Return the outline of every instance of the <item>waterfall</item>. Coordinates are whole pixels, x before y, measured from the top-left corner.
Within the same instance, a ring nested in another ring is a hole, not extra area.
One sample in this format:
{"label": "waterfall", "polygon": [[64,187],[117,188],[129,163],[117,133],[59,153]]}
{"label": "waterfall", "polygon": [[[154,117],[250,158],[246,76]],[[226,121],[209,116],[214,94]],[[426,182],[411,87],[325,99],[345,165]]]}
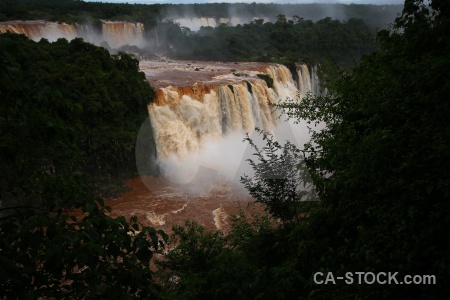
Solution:
{"label": "waterfall", "polygon": [[103,40],[107,42],[112,48],[118,48],[123,45],[133,45],[140,46],[144,45],[144,25],[141,23],[136,23],[117,21],[106,21],[102,20],[102,28]]}
{"label": "waterfall", "polygon": [[197,31],[202,27],[209,27],[207,26],[213,27],[217,27],[218,24],[215,18],[180,18],[174,20],[174,23],[178,23],[181,27],[185,27],[189,28],[193,31]]}
{"label": "waterfall", "polygon": [[199,17],[197,18],[179,18],[173,19],[174,23],[178,23],[182,27],[186,27],[193,31],[198,31],[202,27],[217,27],[221,24],[225,24],[233,26],[240,24],[248,23],[253,20],[249,18],[245,19],[242,19],[238,17],[225,18],[225,17],[218,18],[214,17]]}
{"label": "waterfall", "polygon": [[246,17],[242,16],[243,17],[203,17],[181,18],[174,18],[172,22],[177,23],[182,27],[186,27],[193,31],[198,31],[202,27],[217,27],[221,24],[226,24],[230,26],[236,26],[240,24],[247,24],[253,21],[258,19],[262,19],[266,22],[274,22],[276,18],[271,18],[260,16],[256,16],[252,17],[248,16]]}
{"label": "waterfall", "polygon": [[[215,186],[215,183],[226,181],[238,183],[240,175],[252,172],[245,160],[251,157],[252,151],[243,141],[244,134],[253,132],[256,127],[275,134],[283,141],[297,139],[299,133],[302,138],[308,134],[303,131],[297,131],[295,135],[291,129],[285,130],[286,123],[280,120],[280,112],[271,105],[290,99],[299,101],[310,92],[315,93],[318,82],[316,76],[317,68],[308,69],[307,65],[300,65],[298,69],[298,82],[295,82],[288,68],[276,64],[256,65],[248,64],[249,69],[244,71],[245,66],[234,65],[241,68],[238,72],[229,67],[231,74],[220,73],[206,80],[205,73],[219,71],[218,68],[227,68],[227,66],[218,64],[203,67],[203,74],[199,72],[184,73],[182,63],[170,67],[177,71],[165,73],[147,65],[141,65],[149,78],[158,78],[154,82],[160,85],[156,92],[156,99],[148,108],[155,139],[157,155],[161,172],[165,178],[178,183],[187,183],[196,190],[200,186]],[[190,85],[182,84],[181,78],[188,78],[196,76]],[[264,77],[259,75],[264,74],[273,79],[273,85],[269,86]],[[192,68],[191,64],[184,62],[184,68]],[[166,77],[171,79],[168,84],[160,84],[166,82]],[[208,180],[209,184],[205,184],[205,173]],[[214,178],[222,178],[217,182]]]}
{"label": "waterfall", "polygon": [[137,23],[113,21],[102,21],[102,30],[101,34],[97,33],[92,26],[86,25],[61,23],[42,21],[9,21],[7,22],[0,22],[0,33],[12,32],[25,35],[31,39],[37,41],[43,38],[53,42],[60,38],[71,40],[77,37],[82,37],[85,41],[94,43],[98,45],[103,41],[107,42],[112,48],[118,48],[123,45],[129,45],[144,46],[144,25],[141,23]]}
{"label": "waterfall", "polygon": [[313,95],[318,95],[320,92],[320,83],[318,75],[318,66],[313,66],[310,71],[307,65],[303,64],[299,64],[297,67],[298,81],[297,83],[300,95],[303,99],[309,92]]}
{"label": "waterfall", "polygon": [[10,22],[0,22],[0,34],[3,33],[10,32],[19,34],[23,34],[33,40],[38,41],[42,38],[44,38],[52,42],[56,41],[59,38],[65,38],[69,40],[73,39],[79,36],[76,25],[43,21],[14,21]]}
{"label": "waterfall", "polygon": [[[320,92],[321,94],[320,86],[320,82],[318,74],[318,68],[316,64],[312,69],[312,74],[311,79],[312,91],[311,89],[312,95],[318,95]],[[326,93],[324,90],[323,93]]]}
{"label": "waterfall", "polygon": [[[180,173],[184,163],[190,165],[194,162],[207,165],[206,149],[212,149],[214,157],[212,164],[219,164],[233,153],[238,151],[236,144],[241,144],[244,133],[252,132],[257,127],[270,132],[279,122],[279,112],[270,104],[275,104],[288,98],[299,101],[308,93],[315,93],[318,89],[314,86],[317,82],[314,68],[311,73],[306,65],[301,65],[298,70],[299,83],[294,82],[291,73],[286,67],[279,65],[269,65],[260,71],[273,79],[273,87],[269,87],[266,81],[255,76],[245,77],[231,84],[226,83],[206,86],[198,82],[191,87],[167,86],[158,88],[156,101],[149,105],[148,109],[155,135],[158,159],[164,164],[176,162],[172,173]],[[235,136],[237,142],[231,142],[231,136]],[[195,174],[195,171],[188,171]]]}
{"label": "waterfall", "polygon": [[156,28],[155,26],[154,31],[156,42],[156,44],[158,48],[160,47],[159,38],[157,27]]}

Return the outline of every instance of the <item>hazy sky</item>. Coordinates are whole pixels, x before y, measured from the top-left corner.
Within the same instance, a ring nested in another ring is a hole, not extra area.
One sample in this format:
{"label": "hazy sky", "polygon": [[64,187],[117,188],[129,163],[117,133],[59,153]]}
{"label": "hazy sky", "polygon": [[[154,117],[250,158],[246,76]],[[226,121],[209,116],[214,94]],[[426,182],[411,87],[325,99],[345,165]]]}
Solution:
{"label": "hazy sky", "polygon": [[405,0],[84,0],[90,2],[99,2],[122,3],[133,3],[146,4],[167,3],[178,4],[201,3],[224,3],[222,2],[231,3],[250,3],[254,2],[259,3],[289,3],[293,4],[312,3],[333,3],[352,4],[350,3],[359,4],[376,4],[380,5],[389,4],[403,4]]}

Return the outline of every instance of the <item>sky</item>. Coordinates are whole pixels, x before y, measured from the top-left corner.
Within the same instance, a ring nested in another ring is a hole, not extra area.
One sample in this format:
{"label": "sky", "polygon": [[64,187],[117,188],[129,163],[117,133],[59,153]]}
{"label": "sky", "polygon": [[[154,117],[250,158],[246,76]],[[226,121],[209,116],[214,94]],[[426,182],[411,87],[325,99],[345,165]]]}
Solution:
{"label": "sky", "polygon": [[84,0],[90,2],[98,2],[121,3],[127,3],[134,4],[132,3],[145,4],[180,4],[203,3],[254,3],[252,2],[261,3],[275,3],[279,4],[288,3],[294,4],[315,3],[323,3],[360,4],[374,4],[378,5],[393,4],[403,4],[405,0]]}

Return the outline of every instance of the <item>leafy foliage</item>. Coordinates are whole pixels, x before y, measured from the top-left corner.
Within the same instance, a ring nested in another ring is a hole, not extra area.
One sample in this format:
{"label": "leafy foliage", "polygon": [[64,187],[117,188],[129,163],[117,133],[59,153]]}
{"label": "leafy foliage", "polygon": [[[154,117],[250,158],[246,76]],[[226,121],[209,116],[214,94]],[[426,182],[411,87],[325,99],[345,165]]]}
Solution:
{"label": "leafy foliage", "polygon": [[[54,214],[23,209],[1,219],[0,266],[0,297],[15,298],[35,298],[42,297],[59,298],[104,298],[127,299],[156,298],[159,293],[157,286],[152,282],[152,272],[149,265],[154,253],[159,252],[166,237],[163,232],[139,225],[135,217],[128,222],[122,217],[114,219],[107,216],[104,211],[110,209],[93,201],[88,201],[82,206],[84,215],[77,217],[60,210]],[[88,195],[83,195],[88,199]]]}
{"label": "leafy foliage", "polygon": [[311,63],[324,62],[331,62],[341,65],[351,65],[358,61],[361,56],[375,49],[372,37],[374,31],[361,20],[353,19],[346,21],[333,20],[329,17],[315,22],[299,18],[288,21],[284,15],[279,15],[277,21],[273,23],[258,19],[248,24],[233,26],[222,24],[216,28],[208,27],[201,27],[197,33],[185,32],[175,24],[169,23],[161,24],[160,28],[166,28],[165,31],[170,32],[168,44],[172,45],[174,49],[167,49],[168,53],[176,58],[210,60],[235,61],[274,61],[288,64],[297,62],[300,60]]}
{"label": "leafy foliage", "polygon": [[[84,42],[80,39],[75,39],[70,42],[62,39],[50,44],[46,40],[36,43],[22,36],[11,34],[3,34],[0,39],[2,65],[1,74],[3,83],[0,88],[2,117],[0,118],[1,156],[0,162],[4,171],[1,176],[3,205],[15,196],[11,188],[21,186],[24,193],[16,198],[38,205],[44,200],[40,198],[42,187],[39,182],[39,174],[65,175],[80,171],[91,175],[92,193],[110,195],[115,193],[115,186],[119,185],[121,174],[134,173],[134,142],[140,125],[146,118],[146,105],[154,98],[154,92],[145,80],[144,74],[139,72],[138,61],[123,53],[112,56],[104,49]],[[118,181],[111,180],[112,173]],[[27,187],[36,193],[27,192]]]}
{"label": "leafy foliage", "polygon": [[[148,5],[89,2],[71,0],[59,1],[4,0],[0,5],[0,20],[44,20],[89,25],[100,34],[102,30],[102,20],[117,20],[143,23],[145,28],[145,36],[148,42],[144,50],[126,45],[121,49],[138,53],[144,57],[151,57],[156,53],[163,53],[174,58],[202,60],[237,61],[273,61],[287,64],[302,61],[312,63],[331,61],[339,64],[350,65],[358,61],[362,55],[374,50],[373,34],[380,28],[385,28],[390,20],[401,10],[401,6],[321,4],[253,4],[238,3],[230,4],[224,3],[179,5],[161,4]],[[213,18],[219,23],[221,18],[240,17],[245,25],[231,26],[222,22],[217,28],[203,27],[197,32],[176,23],[176,18],[188,17]],[[290,16],[284,16],[287,11]]]}
{"label": "leafy foliage", "polygon": [[242,213],[232,219],[232,230],[227,236],[219,232],[208,232],[199,224],[187,221],[184,227],[175,227],[172,242],[175,247],[165,256],[164,260],[158,263],[161,269],[161,279],[167,291],[165,298],[171,299],[290,299],[295,296],[299,273],[293,266],[290,255],[294,250],[289,244],[283,231],[279,231],[268,218],[255,217],[252,222]]}
{"label": "leafy foliage", "polygon": [[[52,298],[56,299],[71,298],[124,298],[156,298],[159,289],[153,280],[150,262],[154,253],[159,253],[166,237],[164,232],[141,226],[133,216],[129,222],[123,217],[113,219],[108,216],[109,210],[97,194],[111,192],[130,163],[134,165],[134,140],[141,122],[145,119],[146,104],[152,99],[153,92],[138,69],[138,61],[123,53],[111,57],[106,50],[76,39],[70,42],[61,39],[52,44],[45,40],[35,43],[24,36],[5,34],[0,36],[0,112],[0,164],[2,172],[0,176],[0,298]],[[117,182],[110,179],[112,175],[116,177]]]}
{"label": "leafy foliage", "polygon": [[[350,70],[336,70],[336,77],[328,76],[328,93],[315,98],[307,98],[300,104],[289,103],[282,105],[292,117],[325,124],[324,130],[313,132],[312,140],[304,150],[307,156],[290,146],[282,147],[268,138],[268,146],[256,155],[259,161],[252,163],[258,173],[254,179],[247,178],[248,187],[274,216],[290,220],[299,214],[290,206],[296,204],[296,171],[285,167],[290,164],[305,167],[295,159],[304,159],[321,201],[304,216],[287,226],[279,226],[264,219],[251,222],[242,215],[235,218],[230,233],[208,232],[197,224],[188,222],[185,227],[174,227],[173,248],[159,264],[162,273],[160,280],[166,290],[162,295],[170,299],[282,299],[305,298],[334,299],[446,299],[450,293],[448,285],[450,265],[449,221],[450,149],[450,109],[447,99],[450,89],[450,65],[448,32],[450,16],[449,1],[432,0],[429,6],[420,0],[406,0],[402,16],[397,19],[392,31],[382,31],[378,36],[378,51],[364,57],[359,65]],[[60,115],[76,121],[84,110],[65,99],[52,83],[33,85],[34,81],[18,84],[29,73],[34,79],[47,76],[45,59],[38,60],[42,70],[36,71],[29,60],[15,60],[12,55],[1,52],[0,76],[9,88],[1,88],[2,111],[11,112],[1,117],[2,149],[10,160],[2,160],[2,168],[9,171],[2,178],[2,199],[40,198],[62,208],[51,215],[18,210],[18,215],[2,217],[0,248],[2,289],[7,297],[23,291],[21,296],[64,297],[156,296],[157,290],[149,280],[152,274],[147,269],[148,259],[160,244],[156,233],[149,228],[141,231],[148,236],[134,239],[127,235],[129,226],[122,219],[110,220],[94,202],[86,202],[88,190],[79,188],[85,180],[74,166],[95,160],[95,155],[87,156],[77,146],[77,132]],[[436,275],[437,285],[374,285],[354,284],[318,285],[313,282],[313,274],[318,271],[329,272],[341,277],[346,272],[397,272],[402,275]],[[227,25],[215,29],[205,28],[196,37],[212,50],[227,44],[212,44],[213,33],[228,31]],[[66,218],[63,209],[68,200],[74,207],[84,207],[87,213],[82,220]],[[289,26],[296,27],[280,16],[276,24],[269,25],[290,37]],[[103,282],[91,287],[85,284],[96,274],[90,264],[100,269]],[[334,20],[326,19],[316,23],[325,31],[333,32]],[[266,176],[268,171],[279,171],[287,181],[270,181]],[[0,44],[1,50],[27,40],[2,39]],[[119,56],[118,66],[133,68],[133,60]],[[240,57],[247,48],[231,47],[233,56]],[[228,45],[240,45],[245,36],[234,36]],[[250,27],[265,29],[263,22],[255,21]],[[280,43],[279,54],[291,49]],[[50,61],[54,54],[39,52]],[[87,110],[99,112],[102,106],[95,106]],[[174,30],[173,35],[182,37],[185,33]],[[289,204],[277,198],[277,190]],[[23,96],[26,91],[33,91],[31,98]],[[48,264],[48,258],[55,259],[55,265]],[[49,157],[56,157],[55,162],[49,162]],[[70,294],[77,289],[81,295]],[[40,247],[30,247],[29,241]],[[41,146],[48,143],[48,151]],[[72,154],[59,157],[60,153]],[[108,294],[109,287],[115,294]]]}
{"label": "leafy foliage", "polygon": [[[407,0],[403,14],[396,21],[392,31],[382,31],[378,36],[379,50],[363,58],[360,64],[350,70],[336,70],[336,76],[327,77],[327,94],[306,98],[301,104],[289,103],[281,105],[293,118],[326,125],[321,129],[312,132],[312,141],[304,147],[304,160],[320,197],[320,204],[292,226],[276,226],[268,231],[253,231],[246,225],[234,227],[228,236],[237,238],[237,246],[231,242],[218,244],[224,248],[213,253],[228,253],[239,265],[233,278],[222,276],[215,281],[207,270],[219,270],[225,275],[224,264],[234,270],[234,265],[224,256],[214,254],[206,269],[194,272],[203,282],[187,282],[189,270],[181,268],[177,280],[187,285],[175,285],[175,292],[192,291],[206,292],[209,298],[220,298],[220,294],[213,293],[216,282],[248,298],[274,299],[310,299],[446,299],[450,293],[448,285],[450,265],[449,223],[450,207],[449,195],[450,173],[450,136],[449,132],[450,108],[448,101],[450,69],[448,30],[450,7],[447,1],[431,1],[430,6],[419,0]],[[284,186],[275,181],[268,181],[265,172],[278,171],[277,167],[292,163],[290,145],[284,148],[267,138],[267,147],[256,152],[257,162],[252,163],[256,173],[255,179],[244,178],[251,193],[274,214],[284,210],[284,203],[274,195],[277,189],[281,196],[293,189],[293,185]],[[435,275],[436,284],[409,285],[405,284],[345,284],[339,281],[335,284],[319,285],[312,280],[315,272],[331,272],[337,276],[360,272],[398,272],[400,282],[405,275]],[[243,273],[247,284],[258,282],[259,294],[253,294],[237,283]],[[190,243],[192,237],[188,236],[180,244]],[[176,252],[179,259],[184,255]],[[200,242],[198,251],[204,246]],[[254,243],[257,247],[247,247]]]}
{"label": "leafy foliage", "polygon": [[450,111],[447,99],[450,61],[448,40],[442,38],[449,19],[447,4],[433,0],[431,7],[425,6],[422,1],[406,1],[404,13],[394,25],[400,31],[381,32],[379,36],[380,50],[364,58],[362,62],[350,72],[341,73],[338,79],[329,83],[329,94],[315,99],[310,98],[299,105],[288,104],[284,107],[296,118],[307,118],[314,122],[326,123],[325,129],[314,133],[313,140],[306,148],[313,154],[305,160],[310,168],[323,205],[323,210],[312,217],[309,229],[313,231],[325,226],[335,234],[324,232],[313,239],[327,241],[327,247],[321,251],[316,267],[339,272],[362,268],[375,271],[394,270],[403,274],[434,274],[438,279],[438,286],[399,286],[378,290],[366,287],[342,286],[334,289],[317,287],[328,297],[335,297],[341,294],[364,293],[365,297],[404,297],[441,298],[448,293],[448,288],[442,283],[448,280],[449,261],[448,248],[448,216],[450,212],[448,188],[450,181],[448,153],[450,142],[447,128]]}
{"label": "leafy foliage", "polygon": [[309,172],[304,162],[305,155],[291,143],[289,141],[283,146],[270,135],[262,131],[258,132],[263,135],[263,140],[266,144],[261,150],[248,135],[245,139],[256,151],[255,155],[258,159],[257,163],[253,160],[248,160],[255,172],[254,177],[245,176],[241,178],[241,181],[249,192],[258,202],[263,204],[272,216],[281,220],[285,225],[293,221],[298,222],[304,216],[314,204],[309,201],[318,201]]}
{"label": "leafy foliage", "polygon": [[71,23],[75,22],[82,23],[97,22],[101,20],[112,20],[141,22],[145,24],[146,29],[154,28],[160,20],[170,20],[177,16],[194,16],[200,18],[226,18],[237,17],[233,12],[239,12],[240,17],[250,20],[255,17],[274,19],[277,15],[284,14],[288,11],[294,19],[305,19],[317,21],[326,16],[336,19],[342,18],[344,16],[349,19],[362,19],[367,20],[368,25],[373,28],[385,28],[396,16],[402,9],[402,5],[360,5],[352,4],[348,5],[340,4],[299,4],[225,3],[191,4],[155,4],[149,5],[121,3],[112,3],[71,0],[1,0],[0,5],[0,21],[13,20],[42,20],[59,21]]}
{"label": "leafy foliage", "polygon": [[100,20],[113,20],[143,22],[149,29],[156,24],[159,18],[160,11],[165,5],[145,5],[119,4],[70,0],[59,1],[57,0],[45,0],[41,1],[31,0],[3,0],[0,4],[1,11],[0,16],[0,21],[13,20],[42,20],[71,23],[88,24],[94,24],[101,27]]}

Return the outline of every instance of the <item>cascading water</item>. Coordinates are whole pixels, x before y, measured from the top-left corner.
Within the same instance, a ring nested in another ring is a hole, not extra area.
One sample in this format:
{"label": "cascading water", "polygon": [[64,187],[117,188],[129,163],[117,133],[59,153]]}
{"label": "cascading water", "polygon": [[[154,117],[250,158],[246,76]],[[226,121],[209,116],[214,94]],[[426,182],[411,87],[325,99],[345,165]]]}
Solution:
{"label": "cascading water", "polygon": [[55,41],[59,38],[63,38],[70,40],[78,37],[82,38],[86,41],[99,45],[103,42],[107,42],[110,47],[114,48],[118,48],[124,44],[140,46],[144,45],[144,27],[142,23],[137,23],[113,21],[102,21],[102,29],[101,33],[96,31],[92,26],[86,25],[61,23],[42,21],[9,21],[7,22],[0,22],[0,33],[12,32],[25,35],[31,39],[37,41],[44,37],[51,42]]}
{"label": "cascading water", "polygon": [[[235,180],[237,170],[242,162],[246,146],[242,141],[245,133],[250,133],[257,127],[266,131],[272,131],[280,121],[278,112],[272,105],[288,99],[295,99],[299,101],[308,94],[317,91],[316,68],[311,70],[305,65],[298,65],[298,82],[295,82],[289,70],[284,66],[272,64],[248,64],[214,65],[210,63],[194,66],[186,62],[184,66],[180,63],[169,67],[179,73],[176,79],[172,73],[171,84],[165,84],[161,77],[171,77],[167,74],[162,74],[144,63],[140,63],[150,82],[159,86],[156,100],[148,108],[155,136],[157,152],[163,174],[177,182],[193,182],[201,167],[217,171],[217,174],[230,181]],[[268,83],[264,80],[264,75],[273,79],[273,86],[269,87]],[[188,67],[190,72],[184,73]],[[189,82],[181,82],[184,78]]]}
{"label": "cascading water", "polygon": [[144,45],[144,25],[141,23],[136,23],[116,21],[102,21],[102,28],[103,40],[107,42],[111,48],[118,48],[123,45],[133,45],[140,46]]}
{"label": "cascading water", "polygon": [[228,23],[228,19],[215,20],[217,19],[215,18],[197,18],[193,19],[187,18],[178,18],[180,19],[175,19],[174,22],[179,24],[182,27],[186,27],[193,31],[196,31],[200,29],[200,27],[208,27],[208,26],[212,27],[216,27],[221,23],[218,23],[218,21],[226,24]]}
{"label": "cascading water", "polygon": [[[253,153],[243,141],[244,133],[251,132],[255,127],[274,132],[280,127],[279,113],[270,104],[278,103],[287,98],[301,100],[308,92],[317,93],[319,88],[315,68],[311,69],[304,65],[298,65],[295,81],[287,68],[279,65],[259,63],[227,63],[161,62],[159,68],[154,62],[142,61],[140,65],[150,83],[157,88],[157,99],[148,108],[152,124],[152,130],[155,136],[157,154],[162,172],[167,178],[180,183],[189,183],[189,185],[175,185],[160,178],[144,177],[133,181],[132,185],[135,189],[132,193],[123,196],[120,201],[109,202],[116,214],[125,216],[138,215],[143,222],[152,226],[167,226],[166,230],[176,223],[181,225],[186,218],[195,219],[208,226],[221,229],[227,214],[239,212],[236,204],[229,203],[229,187],[216,182],[233,182],[239,176],[242,164],[248,166],[245,155]],[[140,41],[143,35],[143,26],[136,24],[125,24],[124,22],[104,23],[101,34],[96,32],[91,26],[72,25],[38,21],[0,23],[0,33],[8,31],[25,34],[36,41],[43,37],[51,41],[61,38],[73,39],[78,36],[97,44],[104,40],[113,47],[122,44],[131,44],[135,41]],[[269,84],[257,75],[265,74],[273,79],[273,87]],[[192,186],[195,190],[187,192],[187,186]],[[165,225],[166,220],[171,220]],[[205,196],[205,190],[209,196]]]}
{"label": "cascading water", "polygon": [[47,39],[51,42],[55,41],[59,38],[63,37],[70,40],[80,36],[76,25],[72,25],[64,23],[59,23],[43,21],[13,21],[11,22],[0,22],[0,34],[3,33],[10,32],[19,34],[23,34],[33,40],[37,41],[43,38]]}
{"label": "cascading water", "polygon": [[239,24],[246,24],[251,22],[257,19],[263,19],[265,22],[274,21],[269,18],[265,17],[233,17],[227,18],[221,17],[223,18],[211,17],[200,17],[188,18],[185,17],[181,18],[174,18],[172,22],[177,23],[182,27],[186,27],[193,31],[198,31],[202,27],[217,27],[222,24],[226,24],[232,26],[236,26]]}

